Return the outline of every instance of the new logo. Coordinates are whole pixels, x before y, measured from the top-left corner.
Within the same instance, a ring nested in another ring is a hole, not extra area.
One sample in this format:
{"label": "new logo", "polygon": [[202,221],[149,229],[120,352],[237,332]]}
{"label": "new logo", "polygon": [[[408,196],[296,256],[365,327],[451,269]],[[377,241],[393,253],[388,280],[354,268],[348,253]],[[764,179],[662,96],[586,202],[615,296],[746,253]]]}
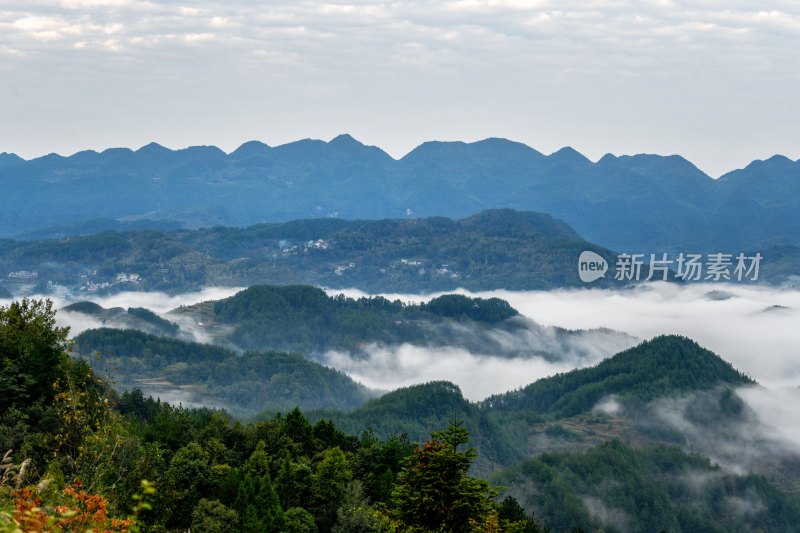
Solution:
{"label": "new logo", "polygon": [[592,251],[584,251],[579,255],[578,266],[578,273],[581,280],[585,283],[590,283],[600,278],[604,277],[609,268],[607,262],[603,257]]}

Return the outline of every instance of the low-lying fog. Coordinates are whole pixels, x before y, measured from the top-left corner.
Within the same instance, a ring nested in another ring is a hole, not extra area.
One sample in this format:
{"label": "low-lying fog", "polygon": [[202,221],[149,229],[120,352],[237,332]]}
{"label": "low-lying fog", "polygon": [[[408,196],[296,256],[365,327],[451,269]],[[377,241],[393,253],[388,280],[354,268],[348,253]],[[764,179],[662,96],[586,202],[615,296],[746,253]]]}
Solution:
{"label": "low-lying fog", "polygon": [[[800,290],[715,284],[680,286],[662,282],[634,288],[618,290],[585,289],[581,290],[458,292],[474,296],[503,298],[524,315],[543,325],[579,329],[608,328],[628,333],[641,340],[665,333],[681,334],[698,341],[765,385],[775,387],[800,385]],[[459,383],[466,397],[475,400],[522,386],[545,376],[592,364],[624,347],[618,342],[601,344],[587,357],[569,357],[551,362],[536,358],[511,358],[472,353],[459,349],[427,349],[410,345],[373,347],[368,358],[357,359],[340,352],[328,352],[322,361],[347,373],[367,386],[387,390],[415,383],[443,379]],[[104,307],[145,307],[162,314],[179,306],[230,296],[239,290],[235,288],[210,288],[203,291],[172,296],[161,293],[125,293],[89,298]],[[72,335],[100,325],[96,320],[74,313],[59,313],[59,323],[72,326]],[[387,298],[411,302],[425,301],[437,295],[384,294]],[[366,294],[355,290],[328,290],[329,294],[343,293],[356,297]],[[52,296],[58,309],[73,302]],[[581,342],[591,344],[592,334],[587,334]]]}
{"label": "low-lying fog", "polygon": [[[641,339],[648,339],[660,334],[680,334],[691,338],[730,362],[737,368],[768,387],[799,386],[800,382],[800,289],[790,288],[704,284],[683,286],[665,283],[653,283],[633,288],[617,290],[590,289],[516,292],[503,290],[486,292],[455,291],[469,296],[498,297],[506,300],[521,313],[542,325],[555,325],[571,329],[609,328],[626,332]],[[427,300],[437,295],[384,294],[386,298],[417,302]],[[447,370],[421,365],[424,378],[443,379]],[[473,368],[477,380],[488,379],[494,374],[476,362]],[[348,296],[357,297],[365,294],[357,290],[341,291],[332,290],[328,293],[344,292]],[[473,375],[458,364],[455,375]],[[526,373],[526,362],[520,362],[519,374]],[[383,354],[377,354],[376,358],[380,363],[386,358]],[[508,381],[512,388],[517,385],[516,380]],[[471,364],[466,357],[460,364]],[[399,360],[400,370],[407,364]]]}

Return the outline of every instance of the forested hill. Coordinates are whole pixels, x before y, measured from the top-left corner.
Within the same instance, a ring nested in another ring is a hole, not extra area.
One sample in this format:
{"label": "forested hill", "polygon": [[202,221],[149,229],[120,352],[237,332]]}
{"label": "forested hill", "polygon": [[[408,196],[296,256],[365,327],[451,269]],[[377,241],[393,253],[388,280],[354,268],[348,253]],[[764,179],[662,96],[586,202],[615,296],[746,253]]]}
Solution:
{"label": "forested hill", "polygon": [[131,330],[119,330],[103,328],[85,331],[75,339],[74,354],[88,359],[101,374],[111,376],[120,388],[137,388],[166,401],[188,405],[200,405],[224,408],[235,415],[245,417],[265,410],[287,410],[297,406],[306,409],[332,408],[348,410],[360,405],[376,394],[339,372],[308,360],[298,355],[272,351],[263,353],[251,352],[240,355],[216,346],[169,339]]}
{"label": "forested hill", "polygon": [[[365,297],[354,299],[343,295],[328,296],[323,290],[309,286],[253,286],[231,297],[216,302],[175,310],[181,314],[196,312],[207,327],[214,328],[218,323],[236,328],[224,338],[242,349],[254,349],[266,347],[296,351],[301,353],[320,352],[331,349],[359,351],[359,347],[367,343],[399,344],[405,342],[441,344],[459,340],[455,334],[448,335],[444,327],[446,319],[460,320],[479,331],[494,328],[514,331],[519,325],[506,323],[507,319],[517,316],[518,312],[505,301],[497,298],[488,299],[474,298],[458,295],[444,295],[422,304],[405,304],[399,300],[391,301],[382,297]],[[213,315],[202,313],[205,307],[211,307]]]}
{"label": "forested hill", "polygon": [[[170,373],[199,371],[220,380],[251,375],[253,360],[211,346],[191,345],[131,332],[104,331],[85,333],[68,356],[68,329],[56,327],[51,303],[25,300],[0,308],[0,450],[6,450],[0,460],[0,531],[159,531],[164,533],[226,531],[307,533],[445,531],[495,531],[499,533],[566,532],[575,527],[612,533],[662,531],[792,532],[800,519],[798,498],[782,492],[762,477],[725,471],[707,459],[672,447],[646,445],[634,448],[617,441],[576,444],[565,428],[527,440],[509,420],[529,421],[518,415],[499,422],[486,407],[466,402],[455,385],[439,382],[398,390],[345,415],[342,421],[355,426],[346,433],[330,420],[310,421],[298,408],[246,425],[219,411],[174,406],[148,398],[136,391],[119,394],[80,357],[83,343],[94,338],[94,347],[121,359],[122,368],[144,368],[154,362]],[[474,477],[475,451],[470,448],[476,437],[496,465],[508,448],[527,458],[494,476],[496,491],[510,492],[518,497],[497,496],[488,481]],[[366,424],[384,423],[383,432],[414,420],[430,425],[446,416],[451,419],[415,443],[403,434],[382,438]],[[282,354],[252,354],[261,369],[291,369],[292,380],[305,377],[312,367]],[[253,374],[279,394],[287,390],[287,382]],[[540,442],[556,443],[573,451],[541,454]],[[614,418],[597,416],[597,433],[618,422]],[[757,447],[760,456],[776,453],[775,447]],[[324,387],[325,378],[311,386]]]}
{"label": "forested hill", "polygon": [[750,378],[739,372],[717,355],[685,337],[671,335],[657,337],[622,352],[590,368],[581,369],[539,380],[519,390],[487,398],[483,403],[488,408],[499,411],[531,411],[549,417],[558,418],[571,416],[591,410],[602,398],[613,395],[621,401],[630,400],[639,403],[644,403],[660,397],[696,391],[710,390],[719,385],[741,386],[755,383]]}
{"label": "forested hill", "polygon": [[800,506],[798,500],[778,490],[760,475],[735,475],[697,454],[687,454],[673,447],[657,446],[637,450],[618,441],[610,441],[583,452],[548,453],[528,459],[494,479],[497,483],[510,488],[510,492],[525,506],[535,508],[539,517],[557,532],[579,527],[584,531],[647,533],[659,531],[727,533],[732,532],[796,532]]}
{"label": "forested hill", "polygon": [[180,329],[178,324],[165,319],[146,308],[123,308],[119,307],[107,309],[93,302],[87,301],[81,301],[63,307],[60,311],[68,313],[78,313],[97,319],[101,324],[120,329],[134,329],[157,335],[172,337],[178,336]]}
{"label": "forested hill", "polygon": [[[312,417],[331,417],[338,425],[350,429],[366,422],[382,436],[404,431],[415,438],[455,416],[465,420],[473,427],[475,442],[481,453],[479,468],[488,471],[492,466],[513,464],[541,446],[548,450],[551,441],[563,441],[571,449],[603,441],[607,435],[622,436],[618,429],[624,425],[626,438],[639,441],[645,438],[630,422],[601,417],[599,424],[591,411],[603,400],[612,397],[636,409],[656,400],[712,391],[721,386],[735,387],[755,383],[722,359],[689,339],[677,336],[660,336],[615,355],[595,366],[541,379],[519,390],[493,396],[479,403],[466,401],[457,385],[446,382],[435,382],[399,389],[372,400],[349,413],[323,412]],[[565,419],[578,416],[568,421],[580,431],[586,430],[586,437],[573,432],[562,425]]]}
{"label": "forested hill", "polygon": [[394,346],[409,343],[418,346],[460,348],[475,354],[512,357],[543,357],[550,360],[582,359],[596,352],[598,342],[607,350],[631,346],[635,339],[626,334],[606,329],[575,331],[542,326],[522,316],[504,300],[497,298],[473,298],[458,294],[446,294],[419,304],[405,303],[378,296],[353,299],[343,295],[329,296],[321,289],[309,286],[259,286],[251,287],[223,300],[175,309],[168,316],[182,323],[191,322],[218,343],[244,350],[285,350],[316,357],[330,350],[347,352],[356,357],[366,356],[375,345]]}
{"label": "forested hill", "polygon": [[174,151],[153,143],[135,151],[122,148],[80,152],[68,157],[52,154],[29,161],[7,155],[0,166],[0,227],[5,237],[53,225],[58,232],[85,231],[94,227],[131,227],[148,223],[196,227],[220,224],[243,226],[261,222],[332,216],[375,219],[420,216],[464,217],[493,207],[547,212],[566,221],[588,239],[619,250],[657,251],[699,249],[709,253],[733,246],[733,253],[768,243],[795,244],[800,237],[800,220],[796,207],[800,198],[800,163],[778,155],[713,180],[683,157],[645,154],[617,157],[609,153],[595,163],[568,146],[547,156],[524,144],[496,138],[474,142],[426,142],[397,161],[376,147],[366,146],[345,134],[327,142],[307,139],[275,147],[252,141],[228,154],[213,146],[200,146]]}
{"label": "forested hill", "polygon": [[[0,241],[0,272],[35,272],[43,291],[48,280],[76,291],[155,290],[184,291],[210,285],[247,286],[258,283],[306,283],[338,288],[358,288],[373,292],[418,292],[451,290],[460,287],[476,290],[507,289],[541,289],[579,285],[578,258],[582,250],[596,251],[613,266],[616,256],[608,250],[585,241],[564,223],[544,214],[497,209],[456,221],[440,217],[410,220],[348,221],[337,219],[315,219],[254,226],[245,229],[217,227],[193,231],[143,231],[123,233],[108,232],[92,236],[39,241]],[[593,283],[604,287],[614,282],[612,275]]]}

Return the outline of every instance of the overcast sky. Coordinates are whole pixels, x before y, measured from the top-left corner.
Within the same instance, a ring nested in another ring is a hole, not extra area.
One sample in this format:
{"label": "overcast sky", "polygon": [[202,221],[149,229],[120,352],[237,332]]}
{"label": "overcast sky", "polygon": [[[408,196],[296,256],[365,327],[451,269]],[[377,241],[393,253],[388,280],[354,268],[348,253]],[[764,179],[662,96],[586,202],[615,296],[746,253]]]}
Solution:
{"label": "overcast sky", "polygon": [[425,140],[477,140],[494,135],[520,141],[547,153],[569,144],[595,160],[608,151],[616,154],[653,153],[683,155],[714,176],[776,153],[800,158],[800,3],[796,0],[482,0],[376,2],[372,1],[278,1],[0,0],[0,149],[27,157],[117,146],[137,148],[153,140],[172,148],[211,143],[229,151],[251,138],[275,145],[306,137],[329,139],[344,131],[399,158]]}

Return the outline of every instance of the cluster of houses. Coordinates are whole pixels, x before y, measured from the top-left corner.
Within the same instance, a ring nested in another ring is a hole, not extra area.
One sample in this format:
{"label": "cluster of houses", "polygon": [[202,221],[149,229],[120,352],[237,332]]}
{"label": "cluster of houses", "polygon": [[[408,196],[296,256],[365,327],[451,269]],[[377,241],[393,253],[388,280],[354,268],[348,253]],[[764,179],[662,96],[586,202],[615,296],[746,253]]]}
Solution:
{"label": "cluster of houses", "polygon": [[[142,279],[140,275],[133,273],[123,273],[125,272],[116,274],[114,282],[105,281],[97,283],[90,279],[88,274],[81,275],[82,279],[86,280],[79,288],[79,290],[89,292],[95,292],[106,289],[118,284],[137,284],[141,283]],[[92,271],[92,275],[96,275],[97,271]]]}
{"label": "cluster of houses", "polygon": [[38,272],[34,271],[19,270],[21,271],[10,272],[7,276],[9,279],[17,281],[33,281],[38,279]]}
{"label": "cluster of houses", "polygon": [[332,241],[321,239],[310,240],[300,245],[286,245],[281,247],[281,254],[284,256],[298,255],[300,252],[307,253],[311,250],[329,250],[333,245]]}

